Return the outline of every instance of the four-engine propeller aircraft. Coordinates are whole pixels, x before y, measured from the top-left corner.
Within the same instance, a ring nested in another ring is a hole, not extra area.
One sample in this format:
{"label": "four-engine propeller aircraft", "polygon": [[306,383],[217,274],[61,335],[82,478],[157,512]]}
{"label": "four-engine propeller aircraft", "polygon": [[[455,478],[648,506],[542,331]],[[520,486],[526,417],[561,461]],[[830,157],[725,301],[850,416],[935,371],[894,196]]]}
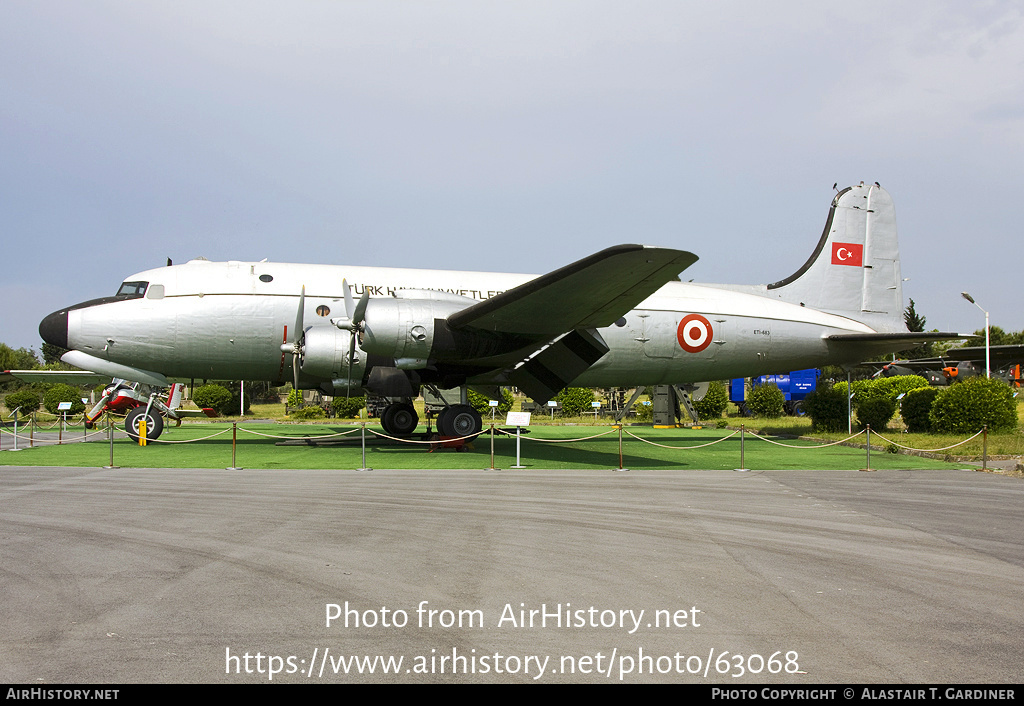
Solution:
{"label": "four-engine propeller aircraft", "polygon": [[89,301],[49,314],[39,326],[43,340],[70,350],[62,360],[83,369],[163,388],[173,379],[292,380],[297,388],[316,388],[333,395],[372,393],[398,399],[382,415],[384,429],[397,434],[412,433],[418,421],[411,402],[424,384],[443,389],[462,387],[462,403],[448,407],[437,417],[438,431],[445,436],[465,436],[481,431],[481,417],[464,399],[467,386],[493,396],[498,385],[513,385],[541,403],[566,386],[613,387],[683,383],[761,375],[832,364],[852,364],[869,357],[959,335],[947,333],[909,333],[903,323],[902,285],[893,202],[885,189],[861,183],[835,195],[820,239],[810,259],[793,275],[769,285],[713,285],[679,282],[678,274],[698,259],[690,252],[637,245],[614,246],[542,276],[496,273],[197,260],[142,272],[128,278],[113,297]]}

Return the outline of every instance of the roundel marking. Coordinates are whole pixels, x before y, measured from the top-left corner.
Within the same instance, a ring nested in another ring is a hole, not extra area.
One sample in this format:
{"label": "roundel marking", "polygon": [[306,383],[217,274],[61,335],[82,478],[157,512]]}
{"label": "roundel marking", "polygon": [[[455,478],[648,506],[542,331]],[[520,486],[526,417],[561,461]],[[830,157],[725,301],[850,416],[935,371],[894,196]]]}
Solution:
{"label": "roundel marking", "polygon": [[713,328],[711,324],[704,316],[697,314],[689,314],[682,319],[678,325],[677,334],[678,341],[683,350],[690,353],[698,353],[706,349],[713,340]]}

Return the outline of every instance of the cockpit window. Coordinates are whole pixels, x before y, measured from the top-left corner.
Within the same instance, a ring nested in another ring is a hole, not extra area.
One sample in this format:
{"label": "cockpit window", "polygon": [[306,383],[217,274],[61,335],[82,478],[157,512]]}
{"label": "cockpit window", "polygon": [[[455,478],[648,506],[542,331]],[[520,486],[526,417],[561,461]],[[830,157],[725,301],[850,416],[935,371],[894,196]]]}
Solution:
{"label": "cockpit window", "polygon": [[130,299],[135,298],[139,298],[144,296],[149,283],[142,281],[131,282],[127,281],[123,282],[116,296],[120,298]]}

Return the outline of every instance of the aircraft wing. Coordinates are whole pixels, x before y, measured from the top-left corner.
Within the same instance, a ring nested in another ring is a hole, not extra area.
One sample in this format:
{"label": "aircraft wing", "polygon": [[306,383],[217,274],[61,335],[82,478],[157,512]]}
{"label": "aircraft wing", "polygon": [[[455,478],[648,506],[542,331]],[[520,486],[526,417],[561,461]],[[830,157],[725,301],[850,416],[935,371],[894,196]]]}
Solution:
{"label": "aircraft wing", "polygon": [[[1000,364],[1024,362],[1024,345],[1014,345],[1003,345],[991,346],[988,351],[993,365]],[[961,361],[983,362],[986,358],[986,346],[957,347],[946,352],[946,358]]]}
{"label": "aircraft wing", "polygon": [[75,385],[84,385],[104,383],[111,381],[111,376],[99,374],[85,370],[68,371],[52,370],[9,370],[0,372],[0,383],[9,382],[15,380],[32,383],[42,382],[49,383],[65,383]]}
{"label": "aircraft wing", "polygon": [[612,324],[696,261],[698,257],[690,252],[639,245],[620,245],[606,249],[453,314],[447,320],[450,327],[458,329],[477,329],[535,337],[554,337],[576,329],[601,328]]}

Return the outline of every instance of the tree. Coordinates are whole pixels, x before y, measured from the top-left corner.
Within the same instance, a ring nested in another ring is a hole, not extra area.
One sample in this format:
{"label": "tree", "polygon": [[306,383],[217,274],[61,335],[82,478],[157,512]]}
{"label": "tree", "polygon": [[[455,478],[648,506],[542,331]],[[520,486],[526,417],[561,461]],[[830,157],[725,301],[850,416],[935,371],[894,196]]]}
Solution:
{"label": "tree", "polygon": [[41,349],[44,364],[49,365],[54,365],[62,363],[61,358],[69,349],[62,348],[53,344],[44,342]]}
{"label": "tree", "polygon": [[554,398],[561,404],[561,415],[565,417],[576,417],[581,416],[584,412],[592,409],[591,404],[594,400],[594,395],[592,390],[588,388],[580,388],[568,387],[559,392]]}
{"label": "tree", "polygon": [[63,402],[71,402],[72,404],[68,414],[77,414],[82,412],[85,408],[82,398],[81,392],[78,388],[62,383],[58,383],[53,385],[45,392],[43,400],[44,407],[52,414],[56,414],[60,413],[59,404]]}
{"label": "tree", "polygon": [[[904,312],[904,320],[907,330],[913,332],[924,332],[926,329],[926,317],[916,312],[914,300],[911,298]],[[917,359],[931,357],[935,356],[933,343],[925,343],[915,348],[902,352],[903,356],[908,359]]]}

